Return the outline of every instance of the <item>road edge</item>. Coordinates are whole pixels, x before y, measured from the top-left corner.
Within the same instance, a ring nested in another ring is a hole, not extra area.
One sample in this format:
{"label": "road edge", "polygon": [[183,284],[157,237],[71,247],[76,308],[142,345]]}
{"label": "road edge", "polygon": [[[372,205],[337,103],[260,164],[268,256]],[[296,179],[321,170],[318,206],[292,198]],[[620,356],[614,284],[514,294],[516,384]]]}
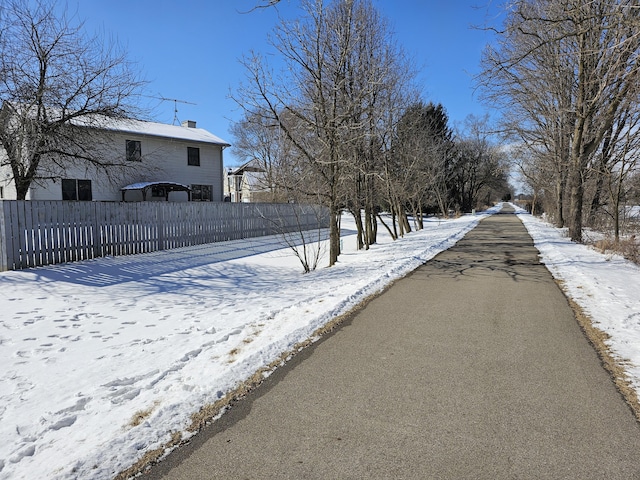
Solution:
{"label": "road edge", "polygon": [[636,421],[640,423],[640,400],[627,372],[625,366],[629,361],[614,354],[607,342],[610,337],[607,333],[595,326],[593,320],[576,301],[571,298],[566,289],[563,281],[554,277],[554,280],[564,295],[574,313],[575,318],[583,333],[596,352],[604,369],[609,373],[611,379],[635,417]]}

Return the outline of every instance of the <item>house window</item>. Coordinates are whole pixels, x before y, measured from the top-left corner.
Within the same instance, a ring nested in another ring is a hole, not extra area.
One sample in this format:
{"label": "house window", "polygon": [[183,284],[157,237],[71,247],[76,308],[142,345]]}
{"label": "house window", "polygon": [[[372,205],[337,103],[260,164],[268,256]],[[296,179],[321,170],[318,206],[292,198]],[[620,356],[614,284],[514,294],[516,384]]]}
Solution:
{"label": "house window", "polygon": [[200,166],[200,149],[196,147],[187,147],[188,159],[188,165],[193,166]]}
{"label": "house window", "polygon": [[90,180],[74,179],[62,179],[62,199],[67,200],[92,201],[92,193],[91,182]]}
{"label": "house window", "polygon": [[127,161],[136,161],[140,162],[142,160],[141,151],[141,142],[136,140],[126,140],[126,157]]}
{"label": "house window", "polygon": [[2,186],[0,186],[0,199],[4,199],[4,187]]}
{"label": "house window", "polygon": [[212,201],[212,185],[191,185],[192,192],[191,197],[192,201]]}

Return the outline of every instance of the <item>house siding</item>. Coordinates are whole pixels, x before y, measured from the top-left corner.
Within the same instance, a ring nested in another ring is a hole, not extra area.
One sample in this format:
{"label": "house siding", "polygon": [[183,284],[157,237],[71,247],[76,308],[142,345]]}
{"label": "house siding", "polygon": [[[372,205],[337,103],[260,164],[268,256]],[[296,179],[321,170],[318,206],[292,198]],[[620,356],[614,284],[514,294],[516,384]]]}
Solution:
{"label": "house siding", "polygon": [[11,179],[11,171],[8,166],[0,167],[0,186],[2,187],[3,195],[3,199],[16,199],[17,194],[14,182]]}
{"label": "house siding", "polygon": [[[33,183],[27,196],[28,200],[62,200],[61,178],[91,180],[92,201],[122,201],[121,187],[140,182],[166,181],[188,185],[211,185],[212,201],[223,201],[223,146],[218,144],[127,132],[105,132],[107,158],[119,162],[126,160],[126,140],[140,140],[142,158],[140,162],[130,161],[125,169],[114,168],[110,173],[110,179],[101,171],[93,167],[84,165],[70,165],[59,173],[60,180]],[[4,187],[5,199],[16,199],[15,187],[10,179],[10,170],[1,171],[0,184]],[[200,166],[187,165],[187,147],[196,147],[200,149]],[[187,192],[171,192],[169,197],[170,201],[188,201]],[[127,192],[127,201],[141,201],[143,195],[139,192]],[[147,198],[147,200],[165,200],[161,198]]]}

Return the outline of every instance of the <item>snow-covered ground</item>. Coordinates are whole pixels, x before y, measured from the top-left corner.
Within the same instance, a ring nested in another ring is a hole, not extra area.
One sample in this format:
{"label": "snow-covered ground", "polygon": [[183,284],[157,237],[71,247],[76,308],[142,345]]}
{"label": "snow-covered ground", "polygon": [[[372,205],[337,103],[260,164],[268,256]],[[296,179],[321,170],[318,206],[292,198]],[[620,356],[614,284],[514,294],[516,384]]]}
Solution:
{"label": "snow-covered ground", "polygon": [[[109,479],[137,461],[145,452],[169,442],[172,432],[186,432],[194,412],[221,397],[259,369],[310,336],[323,325],[455,243],[483,217],[479,215],[445,221],[429,220],[423,229],[393,243],[381,226],[378,243],[368,251],[356,251],[351,219],[344,217],[343,252],[338,265],[303,275],[298,261],[278,237],[270,237],[202,246],[135,256],[111,258],[0,274],[0,479]],[[563,279],[572,295],[612,337],[612,349],[635,365],[630,370],[640,388],[640,301],[640,269],[623,260],[599,254],[583,246],[572,244],[557,230],[527,215],[521,216],[553,274]]]}

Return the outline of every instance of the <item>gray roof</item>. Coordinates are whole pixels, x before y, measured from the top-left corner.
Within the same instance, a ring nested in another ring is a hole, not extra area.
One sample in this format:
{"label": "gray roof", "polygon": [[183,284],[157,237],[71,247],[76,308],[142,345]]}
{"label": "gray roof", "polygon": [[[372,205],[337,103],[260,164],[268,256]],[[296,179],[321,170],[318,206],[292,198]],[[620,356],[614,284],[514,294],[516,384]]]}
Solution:
{"label": "gray roof", "polygon": [[202,128],[194,128],[183,126],[171,125],[146,121],[127,119],[108,119],[99,127],[109,130],[136,134],[178,139],[213,144],[223,146],[230,146],[230,144],[222,139]]}
{"label": "gray roof", "polygon": [[165,181],[153,181],[151,182],[140,182],[132,184],[126,186],[121,188],[122,191],[129,190],[143,190],[149,187],[154,186],[162,186],[175,187],[181,190],[191,190],[190,187],[180,183]]}
{"label": "gray roof", "polygon": [[[108,117],[96,114],[87,114],[72,118],[71,123],[75,125],[127,133],[176,139],[212,144],[222,146],[230,146],[230,144],[219,137],[201,128],[195,128],[179,125],[172,125],[140,120],[121,118],[122,119]],[[21,107],[14,107],[10,102],[3,102],[1,108],[5,109],[8,104],[14,110]],[[49,115],[55,117],[56,113],[56,109],[49,109]],[[194,122],[184,122],[187,123],[196,123]]]}

